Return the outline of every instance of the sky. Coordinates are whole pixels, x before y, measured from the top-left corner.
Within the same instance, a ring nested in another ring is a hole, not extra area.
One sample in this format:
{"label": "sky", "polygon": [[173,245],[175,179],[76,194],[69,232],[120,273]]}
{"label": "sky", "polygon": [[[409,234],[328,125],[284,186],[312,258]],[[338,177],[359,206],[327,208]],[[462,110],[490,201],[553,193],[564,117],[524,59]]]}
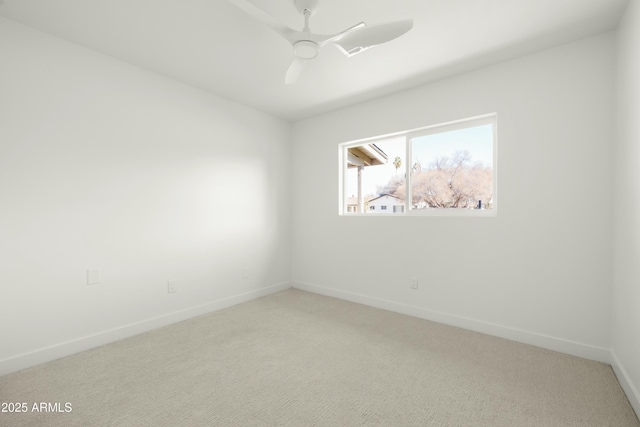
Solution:
{"label": "sky", "polygon": [[[493,167],[493,128],[491,124],[412,138],[412,163],[419,161],[424,169],[434,160],[441,157],[451,157],[455,151],[468,150],[471,154],[470,164],[481,162],[487,166]],[[374,142],[378,147],[388,155],[388,161],[386,165],[366,167],[364,171],[363,188],[365,195],[375,194],[378,188],[386,184],[390,178],[396,175],[400,177],[404,176],[406,163],[405,136],[400,136]],[[357,196],[357,170],[353,168],[347,171],[347,197]],[[401,158],[402,166],[396,171],[393,161],[397,156]]]}

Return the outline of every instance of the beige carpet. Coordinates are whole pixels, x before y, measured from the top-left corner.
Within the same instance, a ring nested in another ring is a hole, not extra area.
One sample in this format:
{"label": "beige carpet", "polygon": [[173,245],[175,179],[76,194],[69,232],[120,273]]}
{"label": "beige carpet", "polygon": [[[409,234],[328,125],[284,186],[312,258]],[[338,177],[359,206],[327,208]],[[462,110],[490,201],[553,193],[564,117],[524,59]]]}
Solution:
{"label": "beige carpet", "polygon": [[[636,426],[640,424],[608,365],[414,318],[296,290],[290,290],[0,378],[0,402],[25,402],[30,406],[27,414],[0,413],[0,426],[356,426],[361,425],[420,426]],[[31,413],[33,402],[71,404],[71,413]]]}

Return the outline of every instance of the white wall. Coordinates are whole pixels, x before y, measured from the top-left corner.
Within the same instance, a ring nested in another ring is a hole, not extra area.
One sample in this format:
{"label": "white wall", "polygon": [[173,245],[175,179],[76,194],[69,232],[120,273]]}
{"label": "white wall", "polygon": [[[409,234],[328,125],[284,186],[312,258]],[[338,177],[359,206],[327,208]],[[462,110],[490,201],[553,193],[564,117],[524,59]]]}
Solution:
{"label": "white wall", "polygon": [[[614,35],[609,33],[459,76],[297,123],[293,126],[293,282],[296,287],[440,321],[598,360],[609,361],[611,318],[611,278],[612,158],[614,51]],[[498,164],[499,210],[496,218],[406,217],[338,217],[338,143],[425,126],[493,112],[498,113]],[[410,275],[420,276],[419,290],[409,289]]]}
{"label": "white wall", "polygon": [[[278,119],[0,18],[0,243],[0,370],[1,374],[290,286],[290,125]],[[101,269],[102,284],[86,286],[86,269]],[[177,280],[177,294],[167,294],[167,280]]]}
{"label": "white wall", "polygon": [[617,64],[617,104],[617,131],[614,160],[614,201],[613,290],[613,331],[612,342],[613,366],[636,412],[640,414],[640,290],[639,282],[640,268],[640,177],[640,1],[632,0],[619,27],[617,45],[618,49]]}

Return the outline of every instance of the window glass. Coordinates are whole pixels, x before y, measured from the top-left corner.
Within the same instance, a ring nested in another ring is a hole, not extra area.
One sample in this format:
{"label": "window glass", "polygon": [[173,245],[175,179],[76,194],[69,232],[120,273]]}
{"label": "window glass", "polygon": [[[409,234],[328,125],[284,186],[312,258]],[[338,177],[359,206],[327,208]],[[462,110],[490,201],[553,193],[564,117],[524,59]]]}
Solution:
{"label": "window glass", "polygon": [[[381,195],[394,193],[400,185],[404,185],[405,173],[404,165],[406,154],[406,144],[405,137],[380,140],[370,143],[351,146],[345,149],[346,174],[345,178],[346,198],[346,211],[356,213],[378,212],[386,209],[377,200]],[[399,203],[404,205],[404,197]]]}
{"label": "window glass", "polygon": [[400,133],[396,135],[340,144],[341,173],[340,182],[340,214],[402,215],[495,215],[497,203],[496,178],[497,117],[492,114]]}
{"label": "window glass", "polygon": [[486,125],[473,127],[415,137],[411,139],[411,156],[413,164],[411,169],[412,209],[492,209],[493,202],[493,125]]}

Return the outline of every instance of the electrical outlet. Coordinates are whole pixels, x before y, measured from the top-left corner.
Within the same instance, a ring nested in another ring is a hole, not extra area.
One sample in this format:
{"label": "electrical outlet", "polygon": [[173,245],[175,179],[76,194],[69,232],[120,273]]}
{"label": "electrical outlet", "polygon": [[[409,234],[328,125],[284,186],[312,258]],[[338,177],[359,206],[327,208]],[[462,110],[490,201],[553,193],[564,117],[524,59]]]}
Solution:
{"label": "electrical outlet", "polygon": [[412,276],[410,280],[410,288],[413,289],[418,289],[418,277],[416,276]]}
{"label": "electrical outlet", "polygon": [[176,281],[174,280],[170,280],[169,282],[168,280],[168,285],[167,287],[168,293],[176,293]]}
{"label": "electrical outlet", "polygon": [[91,270],[87,270],[87,285],[95,285],[100,284],[100,270],[96,269],[89,269]]}

